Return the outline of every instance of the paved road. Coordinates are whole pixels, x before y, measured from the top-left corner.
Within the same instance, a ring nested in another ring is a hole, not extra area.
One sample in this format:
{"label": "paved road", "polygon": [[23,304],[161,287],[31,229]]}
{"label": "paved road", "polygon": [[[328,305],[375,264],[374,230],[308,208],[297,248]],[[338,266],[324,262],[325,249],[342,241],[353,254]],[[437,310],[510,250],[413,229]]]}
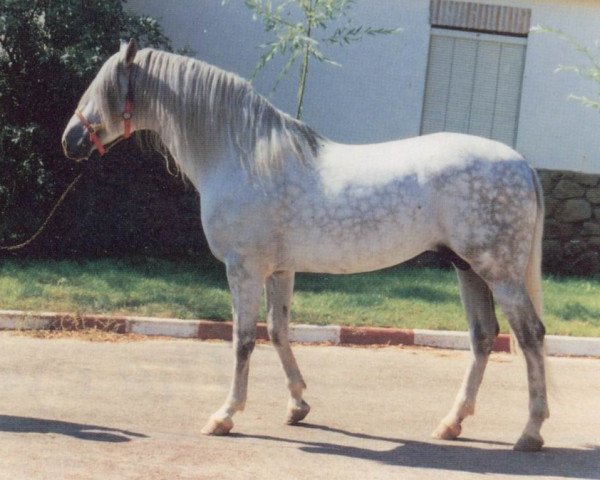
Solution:
{"label": "paved road", "polygon": [[493,478],[600,478],[600,360],[550,358],[556,392],[551,401],[552,416],[543,429],[547,448],[537,455],[513,452],[510,445],[518,436],[526,418],[526,394],[524,365],[507,354],[494,354],[482,388],[477,415],[464,424],[464,439],[454,442],[433,441],[428,435],[450,405],[468,359],[467,353],[390,347],[377,349],[296,346],[295,350],[309,386],[306,397],[313,409],[304,426],[284,426],[286,392],[276,354],[269,345],[259,345],[253,357],[248,410],[236,417],[235,433],[228,437],[204,437],[198,433],[205,420],[225,397],[231,369],[229,344],[181,340],[157,340],[111,343],[94,343],[69,339],[39,339],[0,333],[2,408],[0,412],[0,479],[317,479],[480,478],[483,473]]}

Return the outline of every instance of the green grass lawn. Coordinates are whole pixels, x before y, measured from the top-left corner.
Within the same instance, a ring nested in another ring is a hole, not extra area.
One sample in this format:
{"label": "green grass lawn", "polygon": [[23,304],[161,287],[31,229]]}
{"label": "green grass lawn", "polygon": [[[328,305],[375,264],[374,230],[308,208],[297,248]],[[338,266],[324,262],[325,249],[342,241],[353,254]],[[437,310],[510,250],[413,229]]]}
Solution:
{"label": "green grass lawn", "polygon": [[[80,313],[104,313],[166,317],[224,319],[230,319],[230,301],[223,266],[211,260],[191,259],[177,261],[144,257],[135,259],[71,260],[0,260],[0,308],[36,311],[68,311]],[[344,276],[305,274],[297,275],[292,317],[294,322],[317,324],[371,325],[387,327],[466,330],[466,323],[460,302],[456,277],[452,270],[416,269],[397,267],[378,272]],[[562,278],[544,277],[545,323],[549,334],[567,335],[600,336],[600,277],[582,278]],[[506,321],[500,316],[502,331],[508,331]]]}

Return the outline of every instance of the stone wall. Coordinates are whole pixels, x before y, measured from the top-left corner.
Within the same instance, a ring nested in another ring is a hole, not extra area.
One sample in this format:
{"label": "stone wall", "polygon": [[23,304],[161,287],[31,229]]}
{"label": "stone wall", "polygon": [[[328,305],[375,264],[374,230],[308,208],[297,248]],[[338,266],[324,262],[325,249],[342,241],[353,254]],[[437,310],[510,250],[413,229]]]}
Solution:
{"label": "stone wall", "polygon": [[595,175],[553,170],[538,170],[544,191],[546,207],[546,214],[543,247],[543,255],[544,271],[549,272],[567,274],[587,275],[600,272],[600,175]]}

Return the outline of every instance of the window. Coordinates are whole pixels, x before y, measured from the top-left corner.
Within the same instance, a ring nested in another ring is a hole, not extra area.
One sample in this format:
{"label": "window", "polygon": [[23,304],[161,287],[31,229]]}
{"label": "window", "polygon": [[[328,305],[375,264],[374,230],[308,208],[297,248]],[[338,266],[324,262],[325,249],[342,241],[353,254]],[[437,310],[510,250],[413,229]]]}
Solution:
{"label": "window", "polygon": [[431,133],[441,131],[450,131],[474,134],[498,140],[512,146],[516,143],[521,90],[526,48],[526,35],[529,29],[529,10],[453,1],[433,0],[431,18],[432,26],[424,100],[421,133]]}

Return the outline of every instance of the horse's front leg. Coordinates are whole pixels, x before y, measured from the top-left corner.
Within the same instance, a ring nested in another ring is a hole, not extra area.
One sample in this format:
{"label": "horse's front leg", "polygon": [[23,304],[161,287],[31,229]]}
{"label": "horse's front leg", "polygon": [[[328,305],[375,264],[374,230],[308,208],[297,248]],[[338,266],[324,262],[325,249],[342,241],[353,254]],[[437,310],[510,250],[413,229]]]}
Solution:
{"label": "horse's front leg", "polygon": [[469,326],[472,352],[473,356],[452,408],[433,433],[433,437],[443,439],[454,439],[460,435],[464,418],[474,413],[476,398],[493,345],[499,329],[495,313],[492,294],[486,283],[471,269],[461,270],[457,269],[462,301],[467,317]]}
{"label": "horse's front leg", "polygon": [[202,433],[212,435],[223,435],[228,433],[233,427],[232,417],[236,412],[244,409],[247,395],[247,391],[250,357],[255,345],[256,335],[256,327],[259,311],[263,282],[262,271],[246,262],[236,259],[231,261],[226,261],[227,276],[232,296],[233,316],[234,375],[230,390],[225,402],[221,408],[211,416],[207,424],[202,428]]}
{"label": "horse's front leg", "polygon": [[267,278],[266,285],[268,333],[281,361],[287,380],[287,385],[290,392],[290,397],[288,403],[287,424],[295,424],[304,419],[310,410],[309,405],[302,399],[303,392],[306,386],[290,346],[288,327],[291,301],[293,292],[294,278],[294,272],[276,272]]}

